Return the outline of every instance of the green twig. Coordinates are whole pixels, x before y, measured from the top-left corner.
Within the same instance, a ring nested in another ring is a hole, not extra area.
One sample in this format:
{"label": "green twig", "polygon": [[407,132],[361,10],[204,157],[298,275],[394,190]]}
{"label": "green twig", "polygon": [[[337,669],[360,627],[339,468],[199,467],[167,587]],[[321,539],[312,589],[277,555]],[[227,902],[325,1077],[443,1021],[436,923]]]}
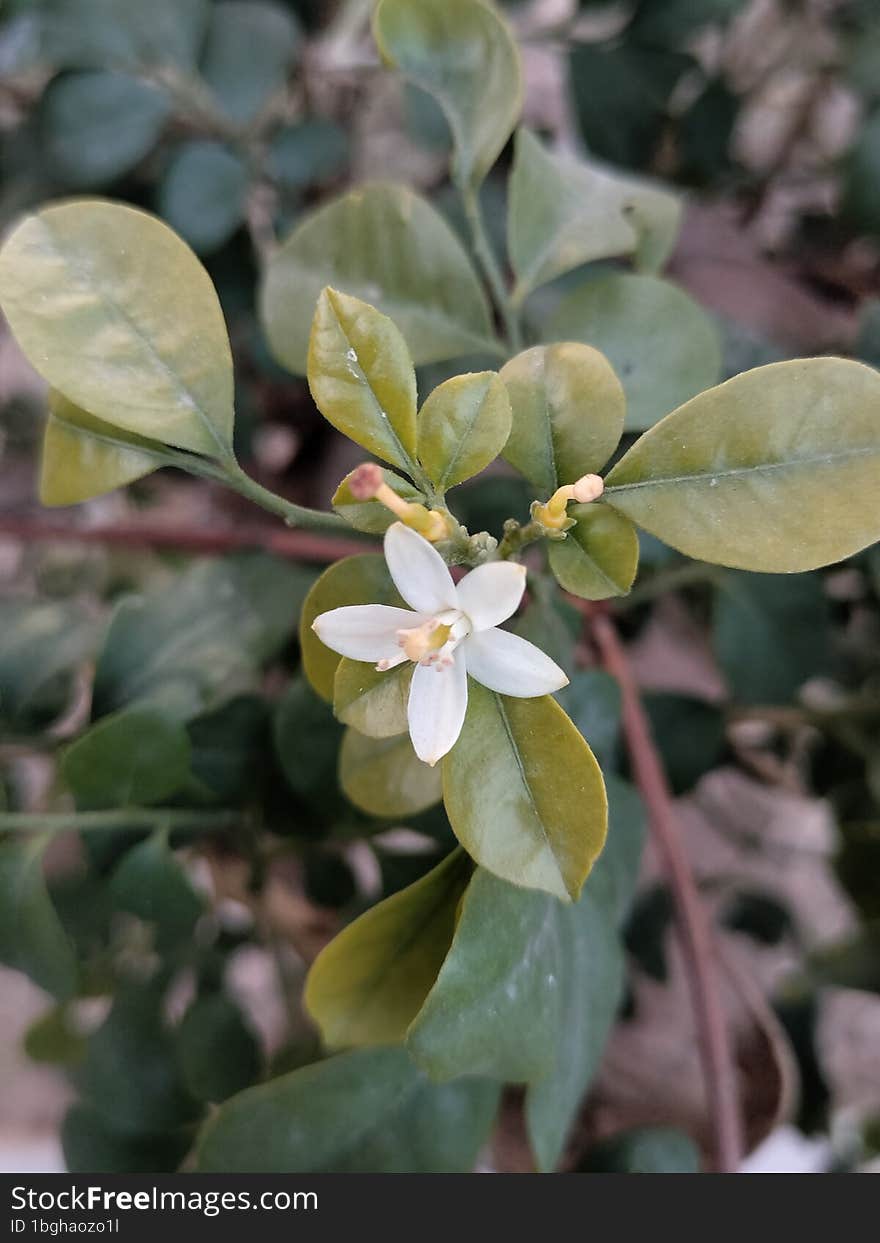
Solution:
{"label": "green twig", "polygon": [[229,810],[220,811],[134,807],[96,811],[43,813],[39,812],[15,813],[0,813],[0,831],[18,831],[42,833],[58,833],[70,831],[88,832],[166,826],[170,829],[229,829],[240,821],[240,813]]}
{"label": "green twig", "polygon": [[522,335],[518,316],[513,306],[498,262],[486,232],[478,192],[470,183],[460,182],[458,187],[471,235],[474,252],[489,286],[495,303],[503,321],[511,353],[518,353],[522,347]]}
{"label": "green twig", "polygon": [[269,490],[253,479],[233,460],[216,469],[201,469],[192,471],[218,480],[265,510],[279,517],[290,527],[312,530],[350,533],[351,529],[342,517],[334,513],[311,509],[291,502]]}

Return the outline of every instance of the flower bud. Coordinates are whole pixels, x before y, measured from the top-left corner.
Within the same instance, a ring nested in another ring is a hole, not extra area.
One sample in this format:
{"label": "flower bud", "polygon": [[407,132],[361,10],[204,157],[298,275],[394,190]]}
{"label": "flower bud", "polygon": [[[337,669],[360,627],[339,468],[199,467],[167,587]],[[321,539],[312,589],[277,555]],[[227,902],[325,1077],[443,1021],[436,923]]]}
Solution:
{"label": "flower bud", "polygon": [[379,466],[374,463],[363,463],[353,471],[348,480],[348,488],[353,498],[358,501],[368,501],[375,498],[384,484],[383,472]]}

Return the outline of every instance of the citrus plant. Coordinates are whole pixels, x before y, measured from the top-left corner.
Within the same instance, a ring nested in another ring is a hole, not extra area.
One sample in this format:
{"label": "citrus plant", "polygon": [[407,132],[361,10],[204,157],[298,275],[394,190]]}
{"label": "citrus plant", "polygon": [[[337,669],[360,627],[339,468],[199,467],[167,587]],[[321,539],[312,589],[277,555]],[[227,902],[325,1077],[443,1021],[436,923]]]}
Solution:
{"label": "citrus plant", "polygon": [[[193,1145],[200,1170],[470,1170],[496,1118],[502,1084],[525,1084],[525,1122],[538,1169],[555,1169],[623,996],[622,923],[633,893],[645,822],[639,795],[587,741],[581,723],[608,683],[574,669],[571,605],[596,626],[595,638],[614,673],[616,643],[603,601],[627,595],[637,578],[641,531],[699,562],[784,576],[832,564],[880,537],[880,375],[866,365],[834,356],[773,363],[718,384],[721,355],[713,322],[661,272],[676,238],[681,204],[663,188],[551,151],[519,122],[521,56],[496,7],[481,0],[378,0],[372,26],[383,62],[439,105],[453,138],[453,171],[472,252],[426,199],[400,184],[368,183],[319,208],[268,254],[260,298],[265,333],[280,364],[305,375],[321,415],[364,452],[364,463],[340,481],[328,511],[306,509],[268,491],[244,472],[235,455],[233,360],[218,297],[197,257],[165,223],[131,206],[86,199],[51,204],[18,222],[0,250],[0,304],[25,355],[51,388],[39,488],[44,505],[73,505],[171,466],[235,490],[295,528],[364,537],[364,551],[336,561],[317,579],[248,559],[190,574],[174,599],[122,601],[96,663],[91,724],[67,749],[60,767],[76,811],[0,817],[0,826],[21,833],[3,844],[0,949],[62,1003],[92,987],[44,888],[39,860],[53,833],[79,829],[90,842],[125,838],[105,859],[117,902],[156,925],[160,965],[147,985],[123,987],[76,1070],[84,1101],[67,1125],[69,1159],[91,1169],[124,1133],[126,1161],[176,1164]],[[298,612],[303,674],[274,718],[275,741],[292,787],[317,820],[335,819],[353,836],[444,811],[453,835],[439,864],[351,921],[313,961],[303,995],[327,1056],[261,1077],[252,1039],[216,981],[223,931],[204,932],[204,904],[175,863],[174,846],[253,831],[237,802],[236,773],[257,762],[265,721],[248,690]],[[490,530],[469,530],[456,498],[461,484],[488,488],[498,461],[523,481],[531,503]],[[197,923],[199,991],[168,1062],[160,999],[187,958]],[[154,1060],[163,1090],[130,1083],[123,1120],[99,1083],[105,1060],[122,1049]],[[514,156],[507,189],[506,264],[487,226],[480,187],[513,134]],[[341,813],[328,769],[310,760],[317,734],[329,739],[347,808]],[[635,760],[633,774],[646,794],[653,775]],[[211,768],[212,746],[235,758]]]}

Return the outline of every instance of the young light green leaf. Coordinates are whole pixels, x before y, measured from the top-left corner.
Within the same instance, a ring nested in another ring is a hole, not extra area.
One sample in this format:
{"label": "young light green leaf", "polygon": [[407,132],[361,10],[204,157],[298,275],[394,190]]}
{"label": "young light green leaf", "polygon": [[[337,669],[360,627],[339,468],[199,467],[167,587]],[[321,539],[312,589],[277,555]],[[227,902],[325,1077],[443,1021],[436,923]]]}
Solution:
{"label": "young light green leaf", "polygon": [[453,942],[421,1009],[417,1012],[407,1037],[407,1047],[416,1061],[433,1079],[443,1080],[475,1072],[510,1082],[527,1082],[544,1076],[553,1069],[562,989],[558,914],[564,909],[554,898],[508,884],[480,868],[467,888]]}
{"label": "young light green leaf", "polygon": [[233,382],[231,353],[222,312],[210,278],[187,246],[163,222],[139,210],[108,202],[83,200],[49,207],[25,218],[7,239],[0,254],[0,302],[23,351],[48,382],[74,404],[106,422],[151,439],[212,456],[230,454],[233,420]]}
{"label": "young light green leaf", "polygon": [[[349,482],[353,471],[342,480],[332,499],[333,508],[355,529],[369,534],[382,535],[393,522],[397,520],[396,515],[379,501],[375,499],[365,501],[356,499],[350,491]],[[384,481],[396,494],[406,501],[425,504],[426,499],[423,493],[407,480],[387,469],[382,470]]]}
{"label": "young light green leaf", "polygon": [[607,476],[605,500],[660,539],[694,558],[744,569],[784,573],[807,570],[838,561],[875,541],[880,535],[880,374],[860,363],[832,357],[778,362],[742,374],[686,403],[638,441]]}
{"label": "young light green leaf", "polygon": [[512,415],[510,401],[504,384],[496,372],[486,371],[453,377],[435,388],[423,405],[418,417],[418,456],[432,482],[441,493],[477,474],[493,461],[503,449],[510,435]]}
{"label": "young light green leaf", "polygon": [[126,74],[101,71],[66,75],[55,78],[43,97],[40,113],[40,126],[48,164],[70,185],[77,188],[105,185],[125,173],[145,157],[155,144],[171,110],[170,100],[162,89]]}
{"label": "young light green leaf", "polygon": [[414,667],[409,661],[386,672],[379,671],[372,665],[342,657],[336,671],[334,685],[334,711],[340,720],[364,735],[375,738],[395,737],[407,731],[407,702]]}
{"label": "young light green leaf", "polygon": [[682,290],[658,277],[611,272],[589,279],[565,297],[547,323],[543,334],[547,340],[584,340],[605,354],[622,382],[627,399],[627,430],[639,430],[649,427],[670,410],[717,381],[721,365],[721,350],[718,330],[701,308]]}
{"label": "young light green leaf", "polygon": [[49,391],[49,413],[42,449],[39,489],[40,502],[47,506],[64,506],[79,503],[126,485],[149,474],[162,465],[163,446],[126,432],[100,420],[75,406],[54,389]]}
{"label": "young light green leaf", "polygon": [[334,427],[376,456],[410,471],[416,448],[416,376],[406,343],[393,321],[364,302],[328,287],[321,292],[313,322],[308,353],[308,383],[318,409]]}
{"label": "young light green leaf", "polygon": [[369,738],[348,727],[344,736],[339,757],[339,779],[344,792],[353,804],[370,815],[383,818],[412,815],[425,810],[439,801],[442,794],[440,770],[423,763],[417,757],[407,734],[389,738]]}
{"label": "young light green leaf", "polygon": [[292,16],[276,4],[255,0],[245,3],[240,0],[222,0],[213,6],[201,64],[201,75],[213,91],[226,115],[237,124],[244,125],[254,120],[270,96],[284,84],[298,41],[298,29]]}
{"label": "young light green leaf", "polygon": [[18,841],[8,840],[0,844],[0,962],[23,973],[59,1000],[67,1000],[76,991],[78,970],[74,949],[60,922],[46,888],[43,872],[43,854],[49,842],[47,836]]}
{"label": "young light green leaf", "polygon": [[440,971],[455,929],[459,902],[469,882],[472,867],[466,854],[458,848],[424,877],[371,908],[337,935],[317,958],[308,973],[303,1003],[320,1029],[325,1044],[331,1048],[402,1043],[411,1022],[419,1012]]}
{"label": "young light green leaf", "polygon": [[599,600],[626,595],[631,588],[637,571],[639,551],[638,534],[632,523],[621,514],[602,504],[572,505],[568,510],[569,517],[576,520],[576,525],[568,531],[564,540],[549,542],[548,549],[550,567],[557,580],[564,589],[583,599]]}
{"label": "young light green leaf", "polygon": [[509,393],[513,414],[512,430],[503,456],[533,484],[544,497],[549,497],[558,487],[575,482],[585,474],[597,472],[609,459],[622,435],[626,407],[624,391],[608,360],[597,350],[576,341],[530,348],[509,361],[500,373]]}
{"label": "young light green leaf", "polygon": [[250,173],[241,159],[222,142],[200,140],[179,145],[167,166],[159,190],[160,211],[171,226],[181,234],[199,254],[207,254],[225,244],[244,220]]}
{"label": "young light green leaf", "polygon": [[196,1149],[199,1172],[307,1173],[312,1172],[363,1173],[469,1173],[493,1123],[498,1103],[499,1085],[476,1079],[440,1086],[428,1083],[402,1048],[388,1047],[352,1051],[302,1068],[241,1093],[220,1107],[202,1129]]}
{"label": "young light green leaf", "polygon": [[379,554],[366,554],[346,558],[331,565],[313,585],[304,602],[300,619],[299,636],[304,673],[315,691],[328,702],[333,702],[335,676],[341,657],[322,643],[312,629],[312,623],[321,614],[340,607],[363,604],[381,604],[405,607],[391,579],[383,556]]}
{"label": "young light green leaf", "polygon": [[417,366],[486,350],[501,353],[501,347],[494,338],[486,296],[462,244],[446,222],[427,201],[404,187],[379,182],[362,186],[309,215],[269,258],[260,300],[262,319],[274,356],[294,373],[305,374],[313,309],[322,289],[328,285],[365,300],[390,317],[402,332]]}
{"label": "young light green leaf", "polygon": [[606,839],[607,805],[601,771],[583,738],[553,698],[518,699],[499,696],[470,680],[467,715],[460,738],[443,763],[443,790],[447,813],[456,836],[475,861],[498,876],[520,886],[545,890],[566,902],[576,898]]}
{"label": "young light green leaf", "polygon": [[97,809],[119,807],[147,806],[163,802],[185,783],[189,770],[190,752],[189,738],[183,725],[151,709],[128,709],[104,718],[81,735],[67,748],[62,759],[61,772],[74,794],[80,808]]}
{"label": "young light green leaf", "polygon": [[455,145],[455,178],[473,186],[479,185],[495,162],[512,131],[522,104],[522,77],[519,53],[508,27],[492,6],[476,0],[393,0],[379,0],[373,20],[374,37],[385,62],[399,69],[405,78],[434,97],[447,117]]}
{"label": "young light green leaf", "polygon": [[681,210],[679,198],[633,179],[611,174],[594,164],[549,152],[529,130],[519,129],[510,184],[510,204],[508,226],[508,247],[517,282],[513,295],[514,302],[521,305],[533,289],[590,261],[621,255],[634,255],[641,266],[656,270],[666,261],[677,234]]}

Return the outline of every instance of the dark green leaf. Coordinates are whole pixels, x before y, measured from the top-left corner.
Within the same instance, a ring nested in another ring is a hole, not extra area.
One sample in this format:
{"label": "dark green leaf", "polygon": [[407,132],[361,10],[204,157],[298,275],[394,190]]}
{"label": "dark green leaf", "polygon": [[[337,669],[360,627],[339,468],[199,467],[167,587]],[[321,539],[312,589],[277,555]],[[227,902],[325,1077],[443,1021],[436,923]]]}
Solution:
{"label": "dark green leaf", "polygon": [[62,1124],[61,1139],[66,1168],[71,1173],[151,1174],[176,1171],[192,1142],[188,1131],[177,1132],[169,1131],[153,1136],[126,1133],[115,1129],[91,1106],[76,1103],[67,1113]]}
{"label": "dark green leaf", "polygon": [[351,1052],[303,1068],[241,1094],[224,1104],[203,1128],[198,1144],[198,1167],[202,1172],[273,1173],[321,1172],[426,1173],[470,1172],[493,1122],[498,1102],[498,1086],[478,1079],[442,1086],[428,1084],[402,1048],[377,1048]]}
{"label": "dark green leaf", "polygon": [[226,115],[239,125],[253,121],[272,94],[284,84],[298,41],[297,27],[291,16],[277,5],[259,0],[221,0],[213,6],[201,66],[201,74],[213,91]]}
{"label": "dark green leaf", "polygon": [[44,728],[66,707],[74,671],[94,650],[97,638],[95,623],[76,607],[67,603],[35,604],[29,600],[9,599],[0,602],[0,721],[5,729],[13,731]]}
{"label": "dark green leaf", "polygon": [[239,1007],[226,995],[219,993],[198,997],[186,1011],[176,1032],[177,1055],[185,1084],[195,1098],[210,1102],[219,1102],[249,1086],[258,1078],[261,1064],[260,1048]]}
{"label": "dark green leaf", "polygon": [[159,189],[160,212],[172,227],[184,236],[198,254],[208,254],[226,243],[244,219],[250,175],[242,160],[221,142],[202,140],[183,144],[177,148],[167,167]]}
{"label": "dark green leaf", "polygon": [[46,158],[60,177],[72,187],[101,186],[114,180],[132,168],[152,149],[170,112],[170,101],[162,89],[124,74],[108,72],[87,72],[56,78],[42,99],[40,122]]}
{"label": "dark green leaf", "polygon": [[77,987],[77,965],[72,945],[61,925],[47,891],[43,873],[43,855],[48,843],[48,838],[40,837],[16,841],[8,840],[0,844],[0,961],[25,974],[42,988],[60,1000],[68,999]]}
{"label": "dark green leaf", "polygon": [[61,772],[81,809],[146,806],[166,801],[183,785],[189,772],[190,744],[184,726],[156,711],[144,709],[127,709],[104,718],[89,729],[67,748],[62,759]]}
{"label": "dark green leaf", "polygon": [[160,947],[172,947],[180,941],[190,939],[197,921],[204,912],[204,902],[195,892],[183,869],[169,847],[167,832],[159,830],[127,852],[111,878],[110,887],[115,905],[157,926]]}
{"label": "dark green leaf", "polygon": [[579,1168],[581,1172],[639,1174],[695,1174],[700,1172],[700,1154],[693,1140],[683,1133],[671,1128],[654,1127],[624,1132],[590,1149]]}
{"label": "dark green leaf", "polygon": [[317,119],[280,129],[270,143],[267,159],[269,173],[281,184],[292,189],[304,189],[312,184],[330,181],[344,171],[350,159],[348,130],[330,121]]}
{"label": "dark green leaf", "polygon": [[653,692],[644,696],[653,735],[661,754],[669,781],[675,793],[680,794],[692,788],[703,774],[717,766],[724,752],[725,736],[723,716],[718,706],[700,698],[672,693]]}

